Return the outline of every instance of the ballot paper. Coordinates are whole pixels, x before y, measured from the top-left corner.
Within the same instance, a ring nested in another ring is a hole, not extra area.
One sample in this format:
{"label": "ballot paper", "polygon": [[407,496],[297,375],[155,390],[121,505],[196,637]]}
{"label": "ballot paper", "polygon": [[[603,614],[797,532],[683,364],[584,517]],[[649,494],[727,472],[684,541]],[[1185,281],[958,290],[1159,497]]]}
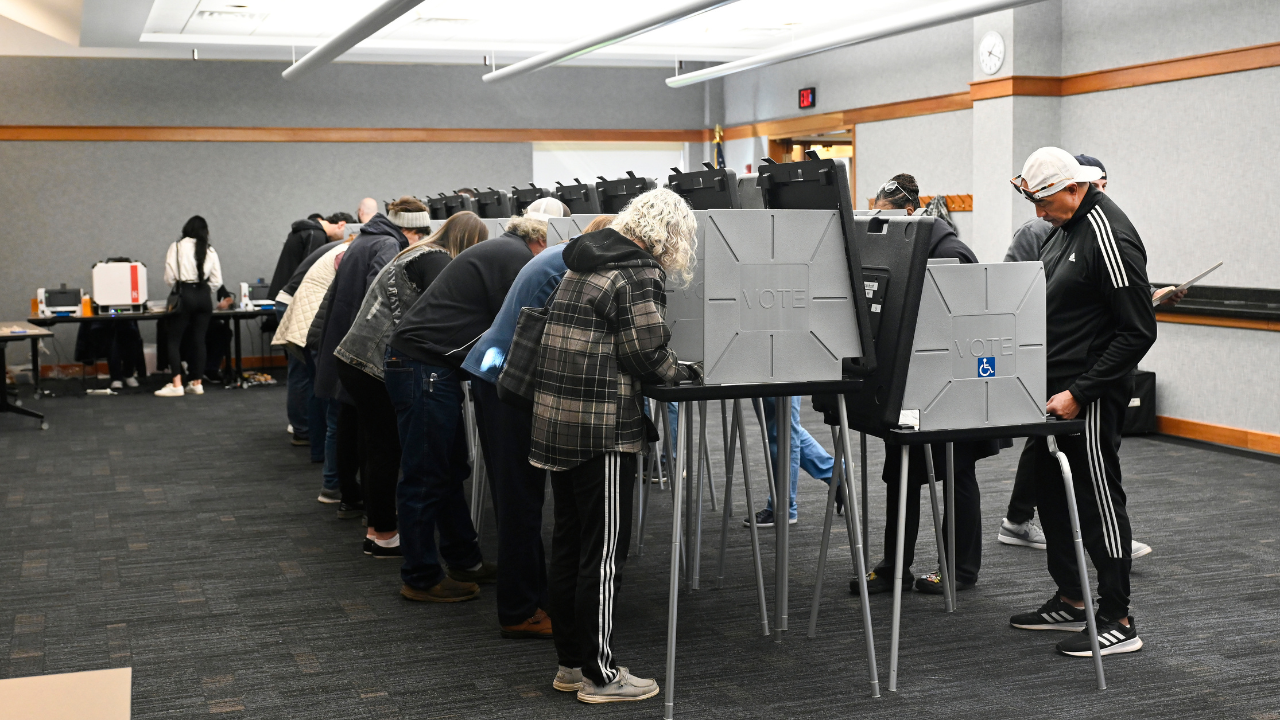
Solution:
{"label": "ballot paper", "polygon": [[1221,266],[1224,262],[1220,261],[1203,272],[1170,291],[1160,293],[1152,298],[1153,306],[1158,306],[1164,299],[1171,295],[1185,290],[1195,284]]}

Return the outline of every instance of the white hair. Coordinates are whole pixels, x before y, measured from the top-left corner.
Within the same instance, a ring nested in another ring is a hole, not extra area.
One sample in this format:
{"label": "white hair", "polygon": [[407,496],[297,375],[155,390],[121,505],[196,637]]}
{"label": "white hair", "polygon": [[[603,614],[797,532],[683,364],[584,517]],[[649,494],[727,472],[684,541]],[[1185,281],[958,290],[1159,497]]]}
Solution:
{"label": "white hair", "polygon": [[684,199],[669,189],[658,188],[639,195],[628,203],[611,224],[611,228],[628,238],[643,244],[678,286],[686,286],[692,279],[695,262],[696,234],[696,221],[692,210]]}

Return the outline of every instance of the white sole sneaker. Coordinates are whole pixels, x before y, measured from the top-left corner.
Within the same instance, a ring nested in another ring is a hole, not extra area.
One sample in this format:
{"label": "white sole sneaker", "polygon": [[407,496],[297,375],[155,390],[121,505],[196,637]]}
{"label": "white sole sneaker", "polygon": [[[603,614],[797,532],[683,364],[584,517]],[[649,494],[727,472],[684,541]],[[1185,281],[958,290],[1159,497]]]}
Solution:
{"label": "white sole sneaker", "polygon": [[1131,559],[1136,559],[1151,554],[1153,550],[1149,545],[1135,540],[1136,541],[1131,541]]}
{"label": "white sole sneaker", "polygon": [[[1144,644],[1140,637],[1133,638],[1106,648],[1101,648],[1100,652],[1102,656],[1140,651]],[[1092,657],[1092,650],[1080,651],[1062,652],[1062,654],[1074,657]]]}
{"label": "white sole sneaker", "polygon": [[158,397],[184,397],[185,393],[182,388],[176,387],[171,385],[167,385],[153,393]]}
{"label": "white sole sneaker", "polygon": [[586,694],[583,689],[578,691],[577,698],[581,702],[592,704],[600,704],[616,702],[641,701],[652,697],[658,694],[660,690],[655,682],[653,689],[643,694],[631,696]]}
{"label": "white sole sneaker", "polygon": [[1084,620],[1079,622],[1067,622],[1048,624],[1018,624],[1010,623],[1011,627],[1019,629],[1039,631],[1055,631],[1078,632],[1085,630],[1087,626]]}

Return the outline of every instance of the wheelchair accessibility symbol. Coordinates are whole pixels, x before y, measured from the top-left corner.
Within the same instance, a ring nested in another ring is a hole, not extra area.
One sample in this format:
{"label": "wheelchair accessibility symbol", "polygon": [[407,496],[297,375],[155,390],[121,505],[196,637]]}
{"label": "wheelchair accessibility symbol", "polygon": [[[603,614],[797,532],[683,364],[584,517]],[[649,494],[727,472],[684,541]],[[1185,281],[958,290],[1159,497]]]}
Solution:
{"label": "wheelchair accessibility symbol", "polygon": [[978,377],[994,377],[996,374],[996,366],[995,362],[996,358],[992,356],[977,357],[978,363]]}

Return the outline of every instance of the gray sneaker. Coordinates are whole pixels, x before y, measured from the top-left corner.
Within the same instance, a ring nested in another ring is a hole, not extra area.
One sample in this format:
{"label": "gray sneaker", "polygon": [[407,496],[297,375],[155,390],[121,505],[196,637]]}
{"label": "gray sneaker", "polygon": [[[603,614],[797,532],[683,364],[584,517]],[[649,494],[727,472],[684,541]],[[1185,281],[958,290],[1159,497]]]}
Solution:
{"label": "gray sneaker", "polygon": [[588,678],[583,678],[582,687],[577,694],[577,699],[582,702],[596,704],[602,703],[643,700],[658,695],[659,687],[655,680],[638,678],[631,675],[626,667],[618,667],[618,677],[612,682],[599,688]]}
{"label": "gray sneaker", "polygon": [[564,692],[575,692],[581,690],[584,683],[584,679],[581,668],[570,668],[563,666],[558,666],[558,671],[553,682],[554,689]]}
{"label": "gray sneaker", "polygon": [[1042,530],[1032,521],[1015,525],[1005,518],[998,533],[997,539],[1002,543],[1010,545],[1030,547],[1036,549],[1042,550],[1046,549],[1046,540]]}

